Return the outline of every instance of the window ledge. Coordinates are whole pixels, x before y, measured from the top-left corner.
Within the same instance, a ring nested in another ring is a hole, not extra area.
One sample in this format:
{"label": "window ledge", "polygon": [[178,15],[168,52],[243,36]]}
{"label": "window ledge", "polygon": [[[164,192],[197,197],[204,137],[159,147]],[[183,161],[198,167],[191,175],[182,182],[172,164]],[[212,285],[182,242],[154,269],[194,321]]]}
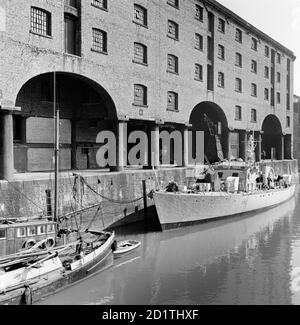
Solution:
{"label": "window ledge", "polygon": [[175,41],[179,41],[179,38],[177,38],[173,37],[168,34],[167,33],[167,37]]}
{"label": "window ledge", "polygon": [[203,23],[204,20],[195,16],[195,20],[199,21],[199,22]]}
{"label": "window ledge", "polygon": [[135,60],[132,60],[133,63],[138,64],[144,66],[148,66],[148,63],[139,62]]}
{"label": "window ledge", "polygon": [[167,111],[172,112],[179,113],[179,109],[173,109],[167,108]]}
{"label": "window ledge", "polygon": [[177,72],[175,72],[167,70],[166,72],[171,74],[179,76],[179,73]]}
{"label": "window ledge", "polygon": [[195,78],[193,79],[196,81],[203,82],[203,79]]}
{"label": "window ledge", "polygon": [[146,105],[145,105],[133,103],[131,104],[135,107],[147,108],[150,106]]}
{"label": "window ledge", "polygon": [[142,27],[143,27],[147,29],[149,29],[148,26],[148,25],[143,24],[137,21],[133,20],[133,24],[134,23],[139,26]]}
{"label": "window ledge", "polygon": [[202,48],[197,48],[195,45],[194,49],[199,50],[197,51],[203,52],[203,48],[201,49]]}
{"label": "window ledge", "polygon": [[94,50],[96,49],[91,48],[91,51],[97,53],[105,55],[108,55],[108,52],[106,51]]}
{"label": "window ledge", "polygon": [[50,39],[52,39],[54,38],[50,35],[46,35],[35,32],[31,30],[29,32],[34,35]]}
{"label": "window ledge", "polygon": [[101,7],[96,5],[97,4],[91,3],[91,7],[92,6],[103,11],[108,12],[108,8]]}
{"label": "window ledge", "polygon": [[168,5],[178,10],[179,10],[179,6],[176,6],[168,2],[167,3]]}

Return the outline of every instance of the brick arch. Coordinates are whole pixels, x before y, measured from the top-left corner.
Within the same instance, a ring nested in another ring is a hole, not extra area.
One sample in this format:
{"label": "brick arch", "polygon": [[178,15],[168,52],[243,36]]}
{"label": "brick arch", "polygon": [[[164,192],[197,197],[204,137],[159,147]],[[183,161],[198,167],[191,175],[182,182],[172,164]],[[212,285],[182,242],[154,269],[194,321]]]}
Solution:
{"label": "brick arch", "polygon": [[270,114],[264,120],[262,124],[262,129],[263,133],[262,138],[262,151],[264,151],[265,157],[267,159],[275,158],[278,159],[283,159],[282,154],[282,126],[280,121],[276,115]]}
{"label": "brick arch", "polygon": [[[58,80],[63,77],[65,78],[69,78],[70,81],[76,81],[91,88],[100,96],[104,103],[107,108],[107,117],[113,119],[117,119],[117,111],[116,106],[112,98],[106,89],[96,81],[85,76],[69,72],[57,71],[56,74],[56,79]],[[44,78],[48,78],[49,80],[53,80],[54,72],[46,72],[41,74],[33,76],[26,80],[20,88],[16,94],[15,101],[15,106],[22,106],[20,102],[20,95],[29,84],[33,82],[38,80],[42,81]]]}
{"label": "brick arch", "polygon": [[[216,162],[220,160],[217,154],[216,141],[215,137],[211,135],[207,122],[205,120],[205,115],[212,121],[214,125],[215,133],[218,134],[218,131],[221,131],[221,142],[224,154],[227,149],[227,143],[228,123],[227,118],[223,110],[220,106],[213,102],[206,101],[198,104],[194,107],[190,116],[189,123],[193,125],[193,131],[204,131],[205,135],[205,153],[208,158],[211,162]],[[222,130],[218,130],[220,126]]]}

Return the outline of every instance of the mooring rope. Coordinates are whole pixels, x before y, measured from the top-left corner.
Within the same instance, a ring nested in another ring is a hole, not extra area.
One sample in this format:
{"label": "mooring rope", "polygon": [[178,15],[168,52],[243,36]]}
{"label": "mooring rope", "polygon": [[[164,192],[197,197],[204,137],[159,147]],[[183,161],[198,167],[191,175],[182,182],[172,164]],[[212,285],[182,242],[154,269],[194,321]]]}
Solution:
{"label": "mooring rope", "polygon": [[[144,196],[140,197],[136,199],[130,200],[126,200],[120,201],[122,200],[117,200],[110,198],[107,197],[99,193],[80,175],[76,175],[81,178],[84,183],[87,187],[89,189],[95,194],[105,200],[109,201],[109,202],[122,205],[123,204],[130,204],[135,203],[144,199]],[[151,192],[146,195],[148,197],[149,197],[151,193]]]}

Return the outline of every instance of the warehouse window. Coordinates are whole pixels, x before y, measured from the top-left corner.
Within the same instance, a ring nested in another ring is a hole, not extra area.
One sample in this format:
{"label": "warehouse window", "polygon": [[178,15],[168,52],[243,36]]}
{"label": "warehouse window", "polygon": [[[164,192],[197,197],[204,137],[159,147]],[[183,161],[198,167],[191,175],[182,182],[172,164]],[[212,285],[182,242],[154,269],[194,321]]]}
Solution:
{"label": "warehouse window", "polygon": [[134,61],[135,63],[146,64],[148,63],[147,52],[147,47],[144,45],[140,43],[134,43]]}
{"label": "warehouse window", "polygon": [[107,5],[107,0],[93,0],[92,3],[92,5],[98,8],[102,9],[107,10],[108,6]]}
{"label": "warehouse window", "polygon": [[240,121],[242,120],[242,110],[241,106],[235,106],[235,120]]}
{"label": "warehouse window", "polygon": [[204,9],[200,6],[196,4],[195,7],[195,19],[202,21],[203,21],[203,17]]}
{"label": "warehouse window", "polygon": [[225,86],[225,78],[224,73],[220,72],[218,74],[218,86],[222,88],[226,87]]}
{"label": "warehouse window", "polygon": [[269,99],[269,89],[267,88],[265,88],[264,93],[264,98],[267,102]]}
{"label": "warehouse window", "polygon": [[174,92],[168,92],[168,99],[167,110],[176,111],[178,111],[178,94]]}
{"label": "warehouse window", "polygon": [[174,73],[178,73],[178,57],[177,57],[173,55],[169,54],[168,57],[167,72]]}
{"label": "warehouse window", "polygon": [[107,53],[107,33],[104,31],[97,29],[93,28],[93,40],[92,49],[95,51],[102,53]]}
{"label": "warehouse window", "polygon": [[280,104],[281,102],[281,96],[280,92],[277,92],[277,103]]}
{"label": "warehouse window", "polygon": [[169,20],[168,23],[168,37],[172,38],[176,40],[180,39],[179,38],[179,28],[178,24],[174,22]]}
{"label": "warehouse window", "polygon": [[144,26],[147,26],[148,22],[147,13],[147,9],[139,5],[135,4],[134,7],[134,22]]}
{"label": "warehouse window", "polygon": [[251,85],[251,96],[256,97],[257,97],[257,85],[253,83]]}
{"label": "warehouse window", "polygon": [[235,40],[240,43],[242,43],[242,35],[243,35],[241,30],[237,28],[236,31]]}
{"label": "warehouse window", "polygon": [[199,81],[203,81],[203,69],[202,65],[198,64],[195,64],[195,80]]}
{"label": "warehouse window", "polygon": [[225,60],[225,50],[224,46],[220,45],[218,45],[218,58],[222,60]]}
{"label": "warehouse window", "polygon": [[45,36],[51,36],[51,14],[48,12],[42,9],[35,7],[31,7],[31,31],[38,34]]}
{"label": "warehouse window", "polygon": [[236,60],[235,65],[238,67],[242,67],[242,55],[240,53],[236,53],[236,58],[235,62]]}
{"label": "warehouse window", "polygon": [[269,79],[269,67],[265,66],[264,71],[264,77],[268,79]]}
{"label": "warehouse window", "polygon": [[242,80],[240,78],[236,78],[235,83],[235,91],[238,92],[242,92]]}
{"label": "warehouse window", "polygon": [[220,32],[225,33],[225,21],[223,19],[219,18],[218,25],[218,29]]}
{"label": "warehouse window", "polygon": [[147,106],[147,87],[143,86],[145,85],[135,84],[134,87],[134,105],[141,106]]}
{"label": "warehouse window", "polygon": [[195,34],[195,48],[201,51],[203,51],[203,36],[199,34]]}
{"label": "warehouse window", "polygon": [[270,50],[268,46],[265,46],[265,57],[269,58],[270,52]]}
{"label": "warehouse window", "polygon": [[279,53],[277,53],[277,63],[280,64],[281,64],[281,54]]}
{"label": "warehouse window", "polygon": [[251,109],[251,121],[252,123],[256,123],[257,121],[257,111],[255,109]]}
{"label": "warehouse window", "polygon": [[257,51],[258,45],[258,41],[254,38],[252,38],[251,45],[251,49],[255,50],[256,51]]}
{"label": "warehouse window", "polygon": [[281,76],[280,72],[277,72],[277,82],[280,83],[281,81]]}
{"label": "warehouse window", "polygon": [[257,62],[254,60],[252,60],[251,63],[251,72],[256,73],[257,73]]}
{"label": "warehouse window", "polygon": [[287,116],[286,121],[286,126],[289,128],[291,126],[290,117],[291,116]]}

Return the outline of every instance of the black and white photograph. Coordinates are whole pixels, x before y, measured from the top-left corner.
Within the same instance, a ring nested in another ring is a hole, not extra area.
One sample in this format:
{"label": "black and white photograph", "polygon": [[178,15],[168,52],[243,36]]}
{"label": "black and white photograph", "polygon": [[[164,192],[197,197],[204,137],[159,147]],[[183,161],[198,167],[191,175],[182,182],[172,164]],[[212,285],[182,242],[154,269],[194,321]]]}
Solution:
{"label": "black and white photograph", "polygon": [[54,306],[80,308],[92,305],[99,321],[113,320],[128,323],[150,320],[200,320],[203,306],[300,305],[300,204],[298,197],[300,146],[300,55],[300,0],[108,0],[0,0],[0,305],[33,305],[36,309]]}

